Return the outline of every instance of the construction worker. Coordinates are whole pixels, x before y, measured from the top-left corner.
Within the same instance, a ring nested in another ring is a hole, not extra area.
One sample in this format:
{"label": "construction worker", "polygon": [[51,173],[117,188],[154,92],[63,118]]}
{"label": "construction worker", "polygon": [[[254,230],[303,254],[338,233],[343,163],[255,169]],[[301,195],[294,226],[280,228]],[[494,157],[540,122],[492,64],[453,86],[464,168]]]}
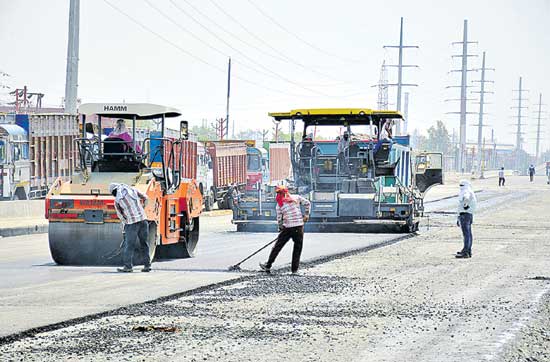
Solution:
{"label": "construction worker", "polygon": [[534,181],[534,177],[536,170],[534,165],[532,163],[529,167],[528,172],[529,172],[530,182],[533,182]]}
{"label": "construction worker", "polygon": [[464,244],[463,249],[456,254],[456,258],[472,258],[472,241],[473,243],[472,231],[473,215],[476,209],[477,200],[474,191],[472,190],[470,182],[466,180],[460,180],[460,191],[458,201],[458,213],[457,226],[461,227],[463,238],[463,242]]}
{"label": "construction worker", "polygon": [[504,186],[505,186],[505,178],[504,167],[501,167],[501,168],[498,173],[499,179],[499,187]]}
{"label": "construction worker", "polygon": [[109,191],[115,198],[115,209],[123,227],[123,236],[122,255],[123,267],[116,270],[119,272],[133,272],[133,259],[135,249],[140,249],[143,254],[144,266],[142,272],[151,272],[151,263],[149,254],[148,235],[149,231],[144,208],[144,204],[148,198],[144,194],[128,185],[117,183],[111,183],[109,186]]}
{"label": "construction worker", "polygon": [[[291,196],[286,186],[278,186],[276,189],[276,199],[277,203],[276,208],[279,231],[278,239],[273,247],[266,263],[260,263],[260,268],[267,273],[269,273],[273,264],[279,253],[287,242],[292,239],[294,243],[292,258],[291,269],[292,274],[295,275],[298,270],[303,243],[304,231],[304,224],[308,221],[310,212],[310,202],[299,195]],[[304,206],[305,212],[303,215],[300,207]]]}
{"label": "construction worker", "polygon": [[376,154],[381,147],[383,143],[389,143],[391,148],[393,137],[393,124],[394,126],[393,120],[390,119],[385,121],[380,131],[378,136],[378,140],[374,148],[374,153]]}

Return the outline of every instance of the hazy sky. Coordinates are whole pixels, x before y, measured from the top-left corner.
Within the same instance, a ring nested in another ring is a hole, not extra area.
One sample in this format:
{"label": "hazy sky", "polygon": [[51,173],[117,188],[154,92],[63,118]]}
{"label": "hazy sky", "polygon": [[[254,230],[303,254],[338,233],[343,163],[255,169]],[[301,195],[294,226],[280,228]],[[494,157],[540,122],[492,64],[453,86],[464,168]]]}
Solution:
{"label": "hazy sky", "polygon": [[[81,0],[79,96],[84,102],[101,101],[150,102],[180,107],[187,120],[198,122],[204,118],[211,120],[225,115],[227,56],[233,57],[232,93],[230,118],[237,121],[237,128],[272,128],[267,112],[310,107],[376,107],[377,89],[370,86],[378,82],[381,62],[396,63],[397,50],[383,50],[383,45],[399,43],[399,17],[405,17],[405,44],[419,45],[419,49],[406,50],[405,63],[419,65],[420,69],[406,69],[403,80],[408,83],[419,83],[418,87],[410,88],[409,129],[425,129],[440,119],[451,129],[458,128],[458,116],[446,113],[458,110],[458,103],[444,100],[458,97],[459,90],[444,87],[459,84],[459,75],[447,73],[460,64],[450,56],[460,52],[461,48],[450,43],[461,40],[463,20],[468,18],[470,39],[480,43],[471,45],[472,55],[487,51],[487,66],[497,68],[487,76],[496,82],[488,87],[496,93],[488,96],[486,122],[493,126],[499,142],[514,143],[513,100],[519,77],[523,76],[529,106],[525,138],[527,151],[534,151],[535,121],[532,117],[539,92],[550,103],[550,0],[375,1],[361,0],[326,1],[322,0],[293,1],[289,0]],[[59,105],[64,94],[69,0],[0,0],[0,70],[11,75],[0,80],[13,87],[29,86],[30,90],[45,93],[44,104]],[[470,115],[467,139],[476,141],[477,115]],[[550,148],[550,120],[546,115],[545,145]],[[480,57],[469,58],[472,69],[480,66]],[[390,84],[396,81],[396,69],[389,69]],[[468,111],[477,112],[479,106],[471,102]],[[468,80],[479,79],[479,73],[471,72]],[[395,89],[390,94],[390,102],[395,103]]]}

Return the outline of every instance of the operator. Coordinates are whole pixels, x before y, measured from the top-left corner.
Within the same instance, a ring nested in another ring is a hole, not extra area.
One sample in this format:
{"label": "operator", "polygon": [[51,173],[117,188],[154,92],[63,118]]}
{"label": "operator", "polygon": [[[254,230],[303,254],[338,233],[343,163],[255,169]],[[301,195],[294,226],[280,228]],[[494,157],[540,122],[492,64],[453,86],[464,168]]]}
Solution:
{"label": "operator", "polygon": [[534,165],[532,163],[529,167],[528,172],[529,172],[530,182],[533,182],[534,181],[534,177],[536,170]]}
{"label": "operator", "polygon": [[349,149],[350,143],[350,136],[348,131],[345,131],[343,135],[339,140],[337,147],[338,161],[340,165],[340,170],[342,170],[344,174],[345,173],[349,173],[349,167],[346,155],[347,150]]}
{"label": "operator", "polygon": [[[119,119],[116,121],[116,125],[115,127],[110,133],[108,137],[111,138],[119,138],[126,142],[127,146],[133,149],[134,145],[133,139],[128,130],[123,119]],[[141,153],[142,151],[139,145],[139,144],[136,143],[136,152]]]}
{"label": "operator", "polygon": [[470,182],[466,180],[460,180],[460,191],[458,201],[458,213],[457,226],[461,227],[464,245],[462,250],[456,253],[456,258],[472,258],[472,241],[473,243],[472,231],[473,215],[476,209],[477,200],[474,191],[472,190]]}
{"label": "operator", "polygon": [[143,205],[148,199],[146,195],[128,185],[117,183],[111,183],[109,186],[109,191],[115,198],[115,208],[123,228],[123,236],[122,255],[123,267],[116,270],[119,272],[133,272],[133,258],[135,249],[139,248],[142,252],[144,257],[144,266],[142,272],[151,272],[151,263],[149,255],[148,235],[149,231],[145,211]]}
{"label": "operator", "polygon": [[383,142],[384,143],[390,143],[390,148],[392,143],[393,137],[393,133],[392,129],[393,125],[393,120],[389,120],[385,121],[379,133],[377,142],[374,149],[374,153],[376,154],[380,148]]}
{"label": "operator", "polygon": [[[279,231],[278,239],[273,247],[266,263],[260,263],[260,268],[267,273],[270,273],[272,265],[277,257],[279,253],[287,242],[292,239],[294,243],[291,267],[292,275],[297,275],[303,243],[304,231],[304,223],[308,221],[310,212],[310,202],[299,195],[291,196],[286,186],[278,186],[276,189],[276,199],[277,203],[276,208]],[[301,206],[304,206],[305,215],[302,215]]]}

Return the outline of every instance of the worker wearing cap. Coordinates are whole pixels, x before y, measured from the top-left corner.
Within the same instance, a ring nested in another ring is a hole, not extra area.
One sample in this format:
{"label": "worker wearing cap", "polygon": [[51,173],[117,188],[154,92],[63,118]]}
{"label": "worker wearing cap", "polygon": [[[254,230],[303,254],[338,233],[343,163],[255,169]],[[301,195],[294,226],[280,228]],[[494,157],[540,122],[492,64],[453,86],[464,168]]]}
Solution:
{"label": "worker wearing cap", "polygon": [[458,213],[457,226],[461,227],[464,245],[461,251],[457,252],[456,257],[459,258],[472,258],[472,244],[473,240],[472,231],[473,215],[476,209],[477,200],[474,191],[472,190],[470,182],[466,180],[460,180],[460,191],[458,201]]}
{"label": "worker wearing cap", "polygon": [[[310,202],[301,196],[296,195],[292,196],[284,185],[276,188],[276,199],[277,203],[276,207],[277,219],[280,233],[276,242],[272,249],[267,262],[265,263],[260,263],[260,268],[269,274],[273,264],[279,253],[287,242],[292,239],[294,243],[291,267],[292,274],[296,274],[298,270],[303,243],[304,231],[304,223],[308,221],[310,212]],[[305,214],[302,214],[301,206],[304,206]]]}
{"label": "worker wearing cap", "polygon": [[144,267],[141,272],[147,272],[151,271],[151,265],[149,253],[148,236],[149,231],[144,208],[142,204],[148,199],[146,195],[128,185],[117,183],[111,183],[109,186],[109,191],[115,198],[115,209],[123,227],[124,238],[122,248],[122,255],[123,267],[116,269],[120,272],[133,272],[133,255],[136,248],[142,250],[144,258]]}

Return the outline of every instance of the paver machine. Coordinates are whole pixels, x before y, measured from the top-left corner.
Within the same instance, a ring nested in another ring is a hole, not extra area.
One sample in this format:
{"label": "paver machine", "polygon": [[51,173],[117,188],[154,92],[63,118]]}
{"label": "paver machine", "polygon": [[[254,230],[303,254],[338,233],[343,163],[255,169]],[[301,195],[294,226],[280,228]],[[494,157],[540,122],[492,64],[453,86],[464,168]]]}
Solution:
{"label": "paver machine", "polygon": [[[76,141],[79,154],[79,171],[72,176],[70,181],[57,180],[47,194],[45,214],[49,222],[49,244],[52,257],[56,263],[67,265],[92,265],[121,264],[120,249],[123,236],[121,225],[114,207],[114,198],[108,191],[109,184],[113,182],[131,185],[149,197],[145,206],[149,227],[149,258],[185,258],[194,256],[199,236],[199,217],[203,208],[201,193],[189,169],[189,164],[196,163],[195,159],[186,162],[186,152],[192,145],[187,139],[187,122],[180,121],[180,138],[164,137],[165,119],[182,115],[177,109],[151,104],[82,104],[79,110],[84,131],[86,119],[93,115],[97,121],[98,129],[102,130],[102,118],[124,119],[131,137],[112,136],[102,139],[98,137],[91,139],[84,134]],[[137,120],[154,120],[161,130],[159,137],[147,137],[139,146],[135,136]],[[144,260],[137,260],[135,264],[141,264]]]}
{"label": "paver machine", "polygon": [[[384,137],[382,129],[387,125],[390,130],[393,123],[403,121],[400,113],[392,111],[377,111],[369,109],[299,109],[288,112],[268,114],[278,121],[290,121],[292,178],[288,182],[291,191],[309,199],[312,203],[310,220],[306,225],[306,230],[321,232],[379,232],[386,231],[413,232],[418,228],[419,218],[422,212],[424,192],[433,184],[442,183],[442,154],[430,154],[431,163],[413,162],[408,136]],[[273,194],[266,193],[252,200],[245,195],[238,195],[234,205],[233,220],[239,231],[276,231],[276,205]],[[416,173],[413,168],[417,163],[423,167],[420,177],[421,189],[417,187]],[[298,121],[302,124],[301,140],[295,140]]]}

